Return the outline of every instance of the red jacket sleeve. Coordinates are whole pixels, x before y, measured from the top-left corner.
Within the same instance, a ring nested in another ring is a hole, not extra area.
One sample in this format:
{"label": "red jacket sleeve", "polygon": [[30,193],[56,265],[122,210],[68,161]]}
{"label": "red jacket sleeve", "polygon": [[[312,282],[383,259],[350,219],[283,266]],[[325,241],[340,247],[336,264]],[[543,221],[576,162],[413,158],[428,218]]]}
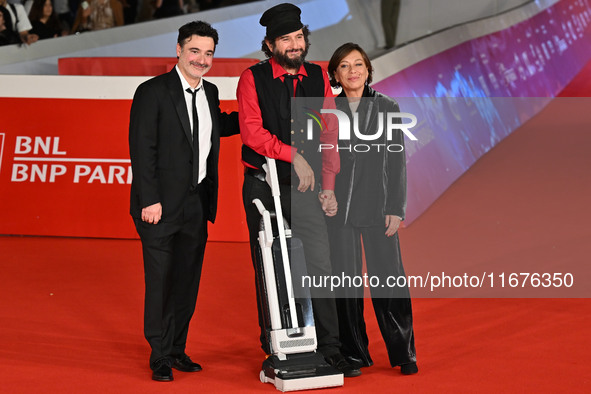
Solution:
{"label": "red jacket sleeve", "polygon": [[[242,142],[259,154],[268,157],[291,163],[296,150],[290,146],[282,142],[274,135],[264,128],[253,76],[251,69],[246,69],[242,74],[239,80],[236,94],[238,103],[240,131]],[[250,163],[243,163],[247,165]]]}
{"label": "red jacket sleeve", "polygon": [[[333,115],[326,117],[327,127],[324,132],[320,135],[320,143],[333,145],[333,149],[322,149],[322,190],[334,190],[336,176],[340,170],[340,157],[337,149],[338,141],[338,122]],[[324,108],[329,109],[336,109],[336,105],[327,73],[323,72],[325,91],[325,98]]]}

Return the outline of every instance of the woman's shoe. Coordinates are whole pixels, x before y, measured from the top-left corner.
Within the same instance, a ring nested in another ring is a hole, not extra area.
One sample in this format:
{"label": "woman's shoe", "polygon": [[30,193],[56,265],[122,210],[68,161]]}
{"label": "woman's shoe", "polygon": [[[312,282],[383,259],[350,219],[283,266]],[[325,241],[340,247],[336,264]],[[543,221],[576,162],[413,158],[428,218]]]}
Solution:
{"label": "woman's shoe", "polygon": [[411,363],[402,364],[401,367],[401,373],[404,375],[410,375],[418,373],[418,368],[416,362],[413,362]]}

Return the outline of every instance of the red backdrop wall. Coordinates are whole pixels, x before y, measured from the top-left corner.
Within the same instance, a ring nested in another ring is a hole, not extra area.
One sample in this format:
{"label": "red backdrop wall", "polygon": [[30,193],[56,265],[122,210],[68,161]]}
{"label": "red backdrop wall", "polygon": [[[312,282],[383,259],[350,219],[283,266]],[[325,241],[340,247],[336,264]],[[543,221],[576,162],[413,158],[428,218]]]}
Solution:
{"label": "red backdrop wall", "polygon": [[[129,212],[129,194],[131,175],[128,148],[128,128],[131,100],[104,100],[17,98],[0,98],[3,118],[0,133],[0,206],[4,207],[0,223],[0,234],[44,235],[63,236],[133,238],[137,237]],[[220,196],[218,217],[215,225],[210,226],[210,239],[222,241],[247,241],[247,233],[241,199],[242,174],[243,168],[240,162],[240,136],[223,138],[220,157]],[[222,101],[222,111],[237,110],[236,101]]]}

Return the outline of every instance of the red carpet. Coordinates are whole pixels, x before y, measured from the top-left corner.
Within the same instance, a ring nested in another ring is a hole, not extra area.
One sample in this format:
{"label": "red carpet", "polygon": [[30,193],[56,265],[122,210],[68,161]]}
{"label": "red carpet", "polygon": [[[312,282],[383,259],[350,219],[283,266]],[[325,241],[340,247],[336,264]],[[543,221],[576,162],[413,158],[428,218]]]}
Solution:
{"label": "red carpet", "polygon": [[[138,241],[97,240],[0,237],[3,260],[1,315],[4,344],[0,350],[0,365],[3,393],[77,392],[188,392],[193,390],[207,392],[275,392],[274,387],[258,382],[258,373],[263,356],[257,345],[256,315],[250,265],[246,244],[212,243],[209,247],[196,318],[191,328],[188,352],[204,366],[204,371],[196,374],[175,373],[175,381],[171,384],[152,382],[147,364],[148,347],[142,336],[142,274]],[[414,299],[416,341],[420,370],[417,376],[406,377],[388,367],[387,358],[374,318],[368,313],[369,333],[375,366],[364,369],[362,377],[346,380],[345,387],[330,391],[354,393],[363,390],[423,392],[482,392],[515,391],[561,392],[566,388],[572,392],[589,392],[588,372],[590,309],[590,300],[528,299]],[[405,230],[406,251],[411,249],[414,228]],[[409,263],[414,260],[413,254],[406,253]]]}
{"label": "red carpet", "polygon": [[[253,276],[247,244],[209,243],[196,314],[190,332],[187,352],[205,367],[203,372],[192,374],[176,372],[174,383],[151,382],[147,361],[149,350],[142,333],[143,275],[139,241],[87,239],[0,237],[1,275],[0,324],[0,380],[3,393],[28,393],[275,392],[274,386],[257,381],[263,355],[258,344]],[[579,286],[588,286],[591,245],[591,212],[588,208],[591,185],[589,116],[569,99],[559,99],[477,162],[411,227],[400,231],[406,272],[421,272],[426,266],[445,271],[521,270],[524,266],[532,272],[560,272],[562,268],[581,266],[574,279]],[[591,377],[589,373],[591,306],[589,299],[530,299],[510,298],[438,299],[414,298],[415,328],[419,375],[407,377],[388,367],[387,357],[369,302],[366,315],[375,366],[363,369],[362,377],[345,380],[345,387],[323,391],[339,393],[373,392],[549,392],[591,392]],[[591,81],[591,67],[587,67],[585,79]]]}

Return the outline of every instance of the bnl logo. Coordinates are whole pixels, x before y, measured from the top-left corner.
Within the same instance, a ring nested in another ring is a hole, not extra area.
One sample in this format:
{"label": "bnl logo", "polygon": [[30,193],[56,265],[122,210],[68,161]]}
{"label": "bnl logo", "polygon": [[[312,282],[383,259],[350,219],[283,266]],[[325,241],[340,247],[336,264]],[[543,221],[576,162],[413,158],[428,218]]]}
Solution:
{"label": "bnl logo", "polygon": [[[304,112],[310,117],[307,121],[307,132],[306,137],[309,141],[313,139],[313,131],[314,121],[319,127],[322,132],[328,126],[323,114],[331,114],[336,116],[338,123],[338,141],[351,141],[351,130],[358,141],[364,141],[364,143],[348,144],[342,146],[320,143],[318,150],[330,149],[345,150],[359,152],[367,152],[373,149],[379,151],[383,148],[390,152],[400,152],[404,149],[403,145],[395,143],[389,143],[393,140],[394,130],[401,130],[411,141],[418,141],[415,135],[409,130],[417,125],[417,119],[415,115],[403,112],[396,112],[378,113],[377,129],[371,134],[364,134],[359,131],[359,115],[357,112],[353,113],[353,127],[351,127],[351,121],[349,117],[345,112],[335,109],[321,109],[320,112],[307,108],[308,112]],[[407,123],[398,123],[406,119],[411,121]],[[381,142],[385,140],[387,143]]]}

